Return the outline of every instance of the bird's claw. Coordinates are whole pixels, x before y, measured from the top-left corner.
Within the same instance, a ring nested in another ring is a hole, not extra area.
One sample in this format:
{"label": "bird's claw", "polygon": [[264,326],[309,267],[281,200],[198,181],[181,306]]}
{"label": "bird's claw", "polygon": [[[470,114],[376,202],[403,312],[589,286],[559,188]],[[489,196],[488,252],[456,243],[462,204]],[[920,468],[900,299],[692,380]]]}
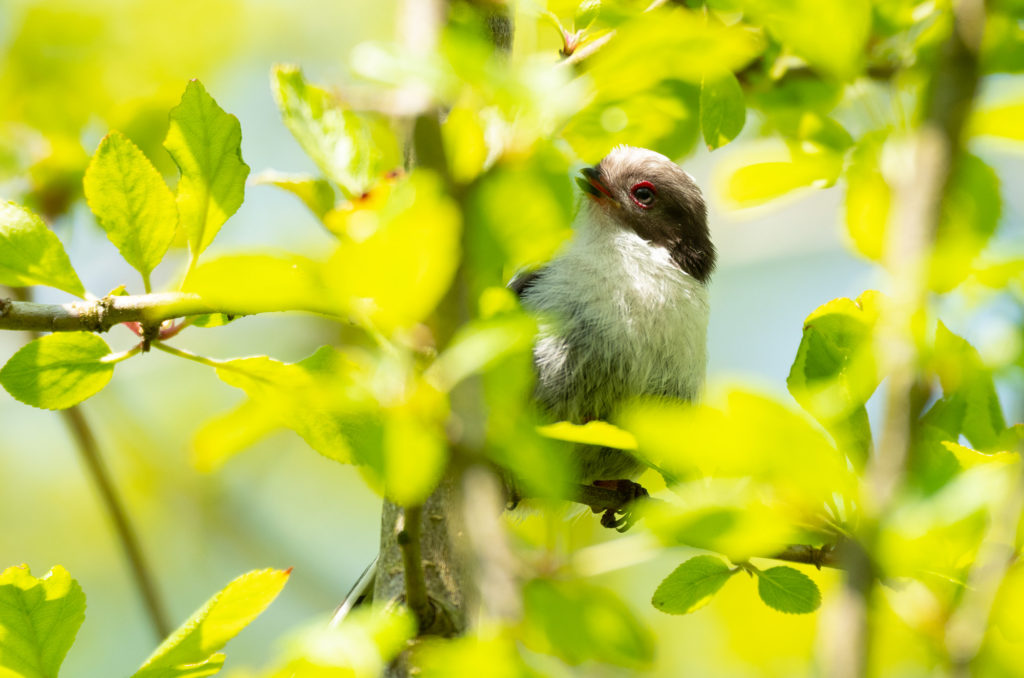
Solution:
{"label": "bird's claw", "polygon": [[600,522],[603,527],[614,529],[621,533],[628,531],[638,520],[629,507],[638,499],[649,497],[649,494],[645,488],[637,483],[629,480],[621,479],[606,481],[595,481],[594,485],[614,490],[627,499],[621,507],[606,509],[601,517]]}

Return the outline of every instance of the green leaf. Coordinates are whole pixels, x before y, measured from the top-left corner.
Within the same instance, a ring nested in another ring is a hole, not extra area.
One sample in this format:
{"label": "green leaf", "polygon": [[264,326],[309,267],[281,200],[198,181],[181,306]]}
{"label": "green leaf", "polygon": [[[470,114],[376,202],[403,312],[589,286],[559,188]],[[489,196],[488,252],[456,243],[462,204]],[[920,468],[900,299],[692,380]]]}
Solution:
{"label": "green leaf", "polygon": [[569,422],[564,421],[538,427],[538,432],[545,437],[570,442],[608,447],[624,450],[637,450],[637,439],[632,434],[609,423],[602,421],[592,421],[582,425],[573,424]]}
{"label": "green leaf", "polygon": [[575,11],[574,24],[574,29],[579,30],[585,29],[591,25],[599,15],[601,8],[601,0],[581,0]]}
{"label": "green leaf", "polygon": [[306,311],[316,313],[337,314],[340,310],[324,292],[324,284],[321,278],[321,263],[296,255],[250,255],[241,254],[219,257],[201,264],[191,271],[181,287],[183,291],[197,294],[212,306],[224,309],[234,315],[289,311]]}
{"label": "green leaf", "polygon": [[425,637],[418,641],[415,657],[417,668],[422,672],[420,678],[538,678],[538,674],[527,667],[514,640],[509,633],[495,633],[489,629],[475,634],[449,639]]}
{"label": "green leaf", "polygon": [[700,106],[701,129],[709,151],[725,145],[736,137],[743,128],[746,117],[746,104],[743,92],[737,79],[731,72],[705,76],[701,83]]}
{"label": "green leaf", "polygon": [[[738,207],[752,207],[771,201],[795,190],[808,187],[822,188],[830,186],[836,181],[842,168],[843,156],[833,151],[818,147],[815,152],[794,154],[789,161],[775,161],[744,164],[734,171],[729,178],[725,191],[726,197]],[[740,162],[735,159],[730,162]]]}
{"label": "green leaf", "polygon": [[844,298],[833,300],[815,310],[805,321],[801,342],[787,380],[787,386],[796,401],[825,427],[858,468],[866,462],[872,446],[872,437],[864,405],[874,392],[881,378],[874,358],[872,333],[878,318],[879,293],[867,291],[855,301]]}
{"label": "green leaf", "polygon": [[991,136],[1017,141],[1024,141],[1024,127],[1019,123],[1024,117],[1024,101],[1018,101],[979,109],[974,111],[970,127],[971,132],[976,135]]}
{"label": "green leaf", "polygon": [[821,2],[817,0],[743,0],[742,4],[747,13],[758,23],[762,24],[784,45],[814,66],[839,79],[850,80],[860,71],[871,26],[871,5],[868,0],[849,0],[842,2]]}
{"label": "green leaf", "polygon": [[[615,92],[621,99],[643,91],[657,82],[668,79],[676,79],[699,84],[708,70],[734,71],[742,67],[760,51],[762,45],[753,34],[738,27],[710,23],[695,13],[665,8],[640,14],[618,27],[616,37],[589,59],[589,74],[603,89]],[[643,64],[642,77],[637,77],[637,64]]]}
{"label": "green leaf", "polygon": [[881,173],[881,158],[882,144],[877,135],[868,135],[857,144],[851,155],[851,160],[845,175],[847,186],[845,209],[847,232],[856,250],[873,261],[880,261],[882,257],[886,230],[893,193]]}
{"label": "green leaf", "polygon": [[384,116],[367,113],[357,113],[346,108],[326,91],[307,82],[299,69],[293,66],[276,65],[272,73],[272,85],[273,93],[286,125],[301,146],[327,177],[336,182],[348,199],[358,197],[370,190],[384,174],[401,166],[401,155],[395,137]]}
{"label": "green leaf", "polygon": [[55,566],[41,578],[34,578],[26,566],[7,568],[0,576],[0,675],[9,675],[13,678],[56,678],[62,663],[85,617],[86,598],[79,585],[62,566]]}
{"label": "green leaf", "polygon": [[177,224],[177,211],[174,198],[160,174],[134,143],[119,132],[113,131],[102,140],[85,174],[84,181],[85,196],[100,225],[128,263],[140,272],[147,284],[151,273],[161,261],[174,237]]}
{"label": "green leaf", "polygon": [[713,595],[730,579],[734,572],[723,559],[705,554],[687,560],[662,581],[653,595],[652,603],[655,608],[670,614],[686,614],[702,607],[708,603]]}
{"label": "green leaf", "polygon": [[115,363],[103,360],[112,353],[105,341],[94,334],[86,332],[51,333],[35,340],[18,350],[0,371],[0,384],[16,399],[26,404],[45,409],[64,409],[85,400],[103,389],[111,378]]}
{"label": "green leaf", "polygon": [[1007,427],[991,372],[984,365],[976,349],[966,341],[949,330],[940,322],[936,330],[935,347],[935,369],[939,376],[943,390],[943,395],[924,416],[924,421],[945,431],[951,440],[955,440],[962,434],[975,446],[984,451],[995,451],[1000,447]]}
{"label": "green leaf", "polygon": [[250,170],[241,157],[241,127],[237,118],[225,112],[209,94],[197,79],[188,83],[180,104],[170,111],[170,125],[164,145],[182,173],[177,188],[177,206],[181,225],[187,237],[191,254],[194,260],[211,243],[226,220],[237,211],[243,202],[245,182]]}
{"label": "green leaf", "polygon": [[334,189],[328,181],[324,179],[304,174],[288,174],[277,172],[273,170],[266,170],[252,178],[251,183],[258,185],[271,185],[276,186],[291,193],[300,199],[318,219],[322,220],[327,213],[334,207],[336,198]]}
{"label": "green leaf", "polygon": [[250,400],[246,400],[237,408],[208,420],[197,432],[193,445],[192,461],[196,468],[203,472],[212,472],[217,470],[230,458],[281,427],[275,411],[265,404]]}
{"label": "green leaf", "polygon": [[821,605],[821,594],[816,584],[806,575],[791,567],[785,566],[779,566],[755,572],[758,578],[758,592],[762,600],[770,607],[781,612],[791,614],[804,614],[814,612]]}
{"label": "green leaf", "polygon": [[386,332],[422,321],[435,307],[448,289],[458,265],[460,253],[461,216],[456,204],[444,191],[440,179],[429,173],[417,171],[395,186],[384,205],[365,226],[367,230],[359,239],[351,238],[342,243],[327,264],[324,274],[329,294],[319,294],[347,309],[357,321],[368,323]]}
{"label": "green leaf", "polygon": [[332,388],[343,389],[343,382],[334,383],[334,379],[341,380],[347,367],[344,358],[334,349],[325,346],[301,362],[289,364],[263,356],[222,361],[217,368],[217,376],[227,384],[243,390],[269,419],[278,425],[292,429],[315,450],[326,457],[345,463],[352,462],[351,450],[346,437],[346,420],[338,414],[345,404],[339,401]]}
{"label": "green leaf", "polygon": [[536,578],[525,585],[523,591],[528,637],[524,640],[528,646],[537,650],[556,654],[572,665],[592,660],[632,667],[639,667],[649,664],[653,659],[654,648],[651,633],[626,604],[611,590],[593,586],[577,581],[555,581]]}
{"label": "green leaf", "polygon": [[971,271],[974,259],[986,246],[997,228],[1002,210],[999,179],[995,171],[977,156],[963,154],[956,161],[947,191],[943,199],[941,217],[937,231],[931,259],[929,282],[933,290],[943,292],[948,291],[964,280]]}
{"label": "green leaf", "polygon": [[8,201],[0,201],[0,284],[12,286],[48,285],[82,298],[85,293],[84,287],[76,274],[60,241],[38,216],[26,209]]}
{"label": "green leaf", "polygon": [[506,313],[493,318],[474,320],[460,328],[447,347],[431,367],[427,374],[430,381],[443,390],[449,390],[469,376],[484,371],[490,366],[510,355],[531,349],[536,335],[537,324],[534,319],[522,313]]}
{"label": "green leaf", "polygon": [[211,598],[159,646],[134,675],[133,678],[189,677],[210,675],[210,672],[197,672],[196,664],[207,663],[208,667],[219,666],[223,659],[217,652],[260,614],[277,596],[287,581],[290,571],[268,569],[249,572],[234,580]]}

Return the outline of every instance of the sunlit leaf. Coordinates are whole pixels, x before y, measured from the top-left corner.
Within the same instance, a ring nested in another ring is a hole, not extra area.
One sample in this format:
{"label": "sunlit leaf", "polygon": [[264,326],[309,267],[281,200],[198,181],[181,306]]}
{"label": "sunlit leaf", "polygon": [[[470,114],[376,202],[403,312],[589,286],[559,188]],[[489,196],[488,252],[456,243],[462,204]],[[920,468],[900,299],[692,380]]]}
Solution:
{"label": "sunlit leaf", "polygon": [[881,143],[875,137],[869,136],[859,142],[853,153],[845,176],[847,184],[845,211],[847,231],[856,250],[871,260],[880,261],[882,257],[886,230],[893,193],[881,173]]}
{"label": "sunlit leaf", "polygon": [[487,369],[491,365],[513,353],[527,351],[531,348],[536,334],[536,321],[523,313],[500,315],[496,317],[471,322],[459,330],[428,372],[428,378],[440,388],[448,390],[470,375]]}
{"label": "sunlit leaf", "polygon": [[709,603],[712,597],[731,577],[734,573],[731,567],[719,557],[706,555],[693,557],[682,564],[660,583],[652,598],[652,603],[657,609],[670,614],[686,614],[694,611]]}
{"label": "sunlit leaf", "polygon": [[991,136],[1018,141],[1024,141],[1024,131],[1020,122],[1024,117],[1024,102],[1013,102],[975,110],[971,122],[970,129],[974,134],[984,136]]}
{"label": "sunlit leaf", "polygon": [[80,586],[62,566],[55,566],[45,575],[39,578],[33,577],[26,566],[8,567],[0,576],[0,675],[16,678],[56,678],[66,655],[85,617],[86,600]]}
{"label": "sunlit leaf", "polygon": [[344,382],[334,384],[334,380],[342,378],[347,368],[345,358],[332,349],[324,347],[304,360],[293,364],[285,363],[262,356],[224,361],[217,367],[217,374],[225,383],[244,390],[260,410],[277,424],[294,430],[315,450],[326,457],[345,463],[352,462],[351,449],[346,438],[346,421],[342,415],[345,403],[340,391],[336,402],[332,402],[331,392],[334,387],[341,389]]}
{"label": "sunlit leaf", "polygon": [[674,481],[702,475],[720,478],[752,477],[772,484],[776,494],[795,504],[811,508],[837,493],[853,491],[852,478],[845,461],[821,430],[802,415],[766,397],[739,390],[731,390],[723,405],[703,404],[696,406],[671,403],[638,403],[625,410],[619,424],[635,436],[639,445],[636,455]]}
{"label": "sunlit leaf", "polygon": [[781,612],[793,614],[803,614],[815,611],[821,605],[821,594],[816,584],[802,572],[787,566],[779,566],[764,570],[756,571],[758,582],[758,593],[765,604]]}
{"label": "sunlit leaf", "polygon": [[956,162],[942,205],[942,213],[935,239],[930,270],[930,285],[937,291],[948,291],[961,282],[970,272],[973,260],[982,250],[995,232],[1001,215],[1002,205],[998,177],[993,169],[978,157],[964,153]]}
{"label": "sunlit leaf", "polygon": [[65,409],[94,395],[105,387],[113,375],[114,363],[103,360],[112,353],[105,341],[96,335],[88,332],[70,332],[49,334],[34,340],[17,351],[0,370],[0,384],[17,400],[32,406],[47,409]]}
{"label": "sunlit leaf", "polygon": [[852,0],[836,3],[811,0],[742,0],[742,6],[757,22],[766,26],[773,36],[811,64],[840,79],[852,79],[860,70],[871,23],[871,6],[868,0]]}
{"label": "sunlit leaf", "polygon": [[[725,26],[709,23],[695,13],[669,8],[639,14],[618,28],[616,36],[589,60],[588,72],[601,86],[624,97],[644,90],[656,82],[672,78],[699,84],[709,68],[734,72],[757,54],[761,46],[754,35],[734,26]],[[639,64],[643,64],[642,77],[637,77]]]}
{"label": "sunlit leaf", "polygon": [[340,310],[325,293],[321,275],[322,264],[298,255],[239,255],[220,257],[203,263],[191,271],[183,285],[182,290],[197,294],[213,307],[220,308],[234,315],[242,315],[269,312],[302,310],[315,313],[337,314]]}
{"label": "sunlit leaf", "polygon": [[423,319],[432,311],[447,290],[457,267],[459,256],[460,214],[453,201],[443,193],[440,181],[431,174],[416,172],[397,186],[376,216],[376,227],[357,239],[343,241],[327,265],[324,277],[334,298],[330,300],[347,308],[357,320],[366,320],[383,330],[410,325]]}
{"label": "sunlit leaf", "polygon": [[334,207],[336,198],[334,189],[329,182],[324,179],[304,174],[287,174],[271,170],[265,170],[251,179],[251,183],[258,185],[273,185],[291,193],[301,200],[317,218],[322,219]]}
{"label": "sunlit leaf", "polygon": [[746,104],[743,92],[737,79],[731,72],[716,74],[709,74],[702,80],[700,97],[701,125],[705,142],[710,151],[726,144],[737,136],[743,128],[746,117]]}
{"label": "sunlit leaf", "polygon": [[729,176],[725,188],[725,197],[739,207],[751,207],[765,203],[801,188],[830,186],[836,181],[842,168],[842,156],[826,149],[818,149],[817,152],[796,154],[787,161],[762,162],[740,166]]}
{"label": "sunlit leaf", "polygon": [[341,188],[347,197],[357,197],[369,191],[384,174],[401,166],[401,157],[395,137],[383,116],[366,113],[357,113],[346,108],[328,92],[307,82],[299,69],[293,66],[277,65],[272,72],[272,89],[285,123],[301,146],[322,171]]}
{"label": "sunlit leaf", "polygon": [[670,486],[675,496],[670,500],[657,503],[644,504],[636,509],[643,515],[645,526],[665,544],[689,546],[722,553],[734,562],[743,562],[752,557],[762,557],[781,551],[787,543],[799,538],[800,532],[795,523],[800,520],[801,513],[788,506],[768,503],[750,482],[731,480],[703,480]]}
{"label": "sunlit leaf", "polygon": [[60,289],[80,297],[84,296],[85,291],[59,239],[38,216],[14,203],[0,200],[0,284],[13,286],[46,285]]}
{"label": "sunlit leaf", "polygon": [[[549,260],[569,236],[574,206],[574,188],[567,171],[566,159],[552,153],[537,153],[528,160],[502,163],[483,176],[471,194],[468,212],[476,226],[467,233],[472,259],[480,264],[473,268],[484,273],[490,264],[484,262],[503,261],[514,267],[533,265]],[[506,280],[498,279],[502,271],[495,270],[495,279],[485,281],[490,285],[504,284]]]}
{"label": "sunlit leaf", "polygon": [[438,639],[426,638],[424,643],[415,650],[415,664],[423,678],[513,678],[536,678],[536,673],[529,670],[520,655],[515,642],[509,633],[496,634],[492,631],[451,639]]}
{"label": "sunlit leaf", "polygon": [[555,653],[571,664],[579,664],[589,660],[594,660],[635,667],[646,665],[653,660],[653,639],[648,629],[613,591],[584,584],[578,581],[556,581],[536,579],[525,584],[523,592],[527,629],[526,643],[538,650]]}
{"label": "sunlit leaf", "polygon": [[115,130],[107,135],[100,144],[85,174],[84,181],[85,196],[100,225],[128,263],[141,273],[147,284],[151,273],[161,261],[174,237],[178,219],[174,197],[153,165],[131,140]]}
{"label": "sunlit leaf", "polygon": [[578,425],[563,421],[539,427],[538,432],[548,438],[570,442],[608,447],[624,450],[637,450],[637,442],[634,436],[628,432],[606,422],[600,421],[592,421],[582,425]]}
{"label": "sunlit leaf", "polygon": [[286,639],[282,666],[272,674],[273,678],[378,678],[416,632],[416,620],[406,608],[399,606],[360,606],[353,610],[335,628],[315,623]]}
{"label": "sunlit leaf", "polygon": [[950,441],[943,441],[942,445],[954,455],[962,468],[969,469],[979,465],[988,464],[1015,464],[1020,462],[1020,454],[1014,451],[999,451],[991,453],[984,453]]}
{"label": "sunlit leaf", "polygon": [[962,433],[972,443],[980,449],[988,451],[999,445],[1006,429],[1006,424],[991,372],[985,368],[976,349],[965,340],[949,331],[943,324],[939,323],[936,331],[935,348],[935,368],[940,378],[944,396],[936,402],[926,414],[924,418],[927,423],[943,429],[953,441]]}
{"label": "sunlit leaf", "polygon": [[859,468],[865,462],[872,447],[872,439],[865,406],[880,381],[873,352],[872,333],[878,317],[878,294],[868,290],[855,301],[843,298],[834,300],[816,309],[805,321],[801,343],[786,383],[795,400],[823,424]]}
{"label": "sunlit leaf", "polygon": [[208,420],[198,431],[194,440],[192,460],[197,469],[204,472],[212,472],[221,467],[230,457],[246,449],[281,426],[275,412],[266,405],[252,400],[247,400],[237,408]]}
{"label": "sunlit leaf", "polygon": [[237,118],[225,112],[209,94],[198,80],[192,80],[188,84],[179,104],[170,112],[170,125],[164,145],[176,163],[181,173],[177,188],[177,205],[180,223],[186,235],[193,258],[197,257],[213,240],[226,220],[238,210],[244,198],[244,188],[249,169],[241,157],[241,127]]}
{"label": "sunlit leaf", "polygon": [[194,673],[192,665],[212,660],[219,666],[220,659],[214,656],[221,648],[259,615],[278,595],[288,579],[290,571],[267,569],[250,572],[235,579],[210,599],[160,645],[132,677],[143,678],[210,675],[207,673]]}
{"label": "sunlit leaf", "polygon": [[643,90],[624,96],[612,88],[603,88],[595,99],[568,121],[562,134],[580,157],[595,163],[619,143],[649,148],[670,157],[680,157],[692,150],[700,131],[700,89],[697,83],[669,80],[651,84]]}
{"label": "sunlit leaf", "polygon": [[430,404],[420,408],[413,404],[388,410],[383,439],[382,470],[383,492],[391,501],[404,506],[421,504],[436,487],[442,476],[448,457],[447,441],[440,423],[441,417],[429,410]]}
{"label": "sunlit leaf", "polygon": [[488,158],[488,148],[485,137],[486,131],[480,112],[468,106],[456,106],[449,111],[442,127],[445,154],[449,164],[452,177],[457,182],[468,183],[481,173]]}

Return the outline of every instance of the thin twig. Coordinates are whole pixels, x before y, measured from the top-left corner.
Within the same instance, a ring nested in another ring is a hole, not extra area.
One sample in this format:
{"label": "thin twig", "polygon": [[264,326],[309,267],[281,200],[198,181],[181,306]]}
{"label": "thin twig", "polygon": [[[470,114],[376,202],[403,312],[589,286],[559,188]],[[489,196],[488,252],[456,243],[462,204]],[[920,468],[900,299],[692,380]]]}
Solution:
{"label": "thin twig", "polygon": [[59,411],[74,438],[81,457],[100,494],[102,502],[113,524],[133,577],[142,599],[151,625],[158,638],[165,638],[171,631],[166,610],[157,591],[154,575],[143,554],[138,538],[102,460],[97,442],[90,427],[78,405]]}
{"label": "thin twig", "polygon": [[[147,613],[151,625],[159,640],[166,637],[171,630],[165,608],[158,594],[154,575],[143,555],[139,541],[104,464],[95,436],[87,420],[78,405],[59,411],[71,433],[89,476],[99,492],[104,507],[112,523]],[[31,303],[31,288],[13,288],[12,293],[19,297],[18,301],[3,300],[2,308],[13,304],[37,306],[46,306]],[[120,354],[125,358],[137,352],[137,347]],[[38,337],[38,332],[29,329],[28,334],[34,338]]]}
{"label": "thin twig", "polygon": [[433,623],[434,611],[427,591],[421,549],[422,520],[423,514],[421,506],[403,508],[401,527],[396,537],[402,556],[405,584],[405,602],[417,618],[421,631],[429,629]]}

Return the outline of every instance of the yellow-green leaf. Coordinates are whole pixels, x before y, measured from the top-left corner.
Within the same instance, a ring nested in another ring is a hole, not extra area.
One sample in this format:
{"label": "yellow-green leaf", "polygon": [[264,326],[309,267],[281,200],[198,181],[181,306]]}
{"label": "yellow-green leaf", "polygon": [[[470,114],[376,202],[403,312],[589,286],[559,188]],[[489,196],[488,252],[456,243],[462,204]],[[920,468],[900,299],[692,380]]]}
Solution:
{"label": "yellow-green leaf", "polygon": [[187,237],[193,260],[211,243],[227,219],[236,212],[243,202],[245,182],[250,170],[241,156],[241,127],[237,118],[225,112],[209,94],[197,79],[188,83],[180,104],[170,111],[170,125],[164,145],[182,173],[177,188],[176,201],[181,225]]}
{"label": "yellow-green leaf", "polygon": [[316,217],[322,220],[327,213],[334,207],[336,198],[334,189],[328,181],[324,179],[305,174],[287,174],[271,170],[265,170],[253,178],[250,182],[256,185],[273,185],[291,193],[300,199]]}
{"label": "yellow-green leaf", "polygon": [[0,576],[0,675],[16,678],[57,678],[60,667],[85,617],[86,600],[80,586],[62,566],[54,566],[44,577],[34,578],[26,566],[7,568]]}
{"label": "yellow-green leaf", "polygon": [[979,109],[974,112],[970,127],[973,134],[987,136],[993,136],[1016,141],[1024,141],[1024,127],[1021,123],[1024,118],[1024,102],[1018,101]]}
{"label": "yellow-green leaf", "polygon": [[328,92],[307,82],[299,69],[293,66],[276,65],[272,74],[272,89],[286,126],[309,156],[325,174],[339,186],[347,197],[355,198],[369,191],[384,174],[401,166],[401,157],[396,139],[385,118],[375,114],[355,112],[346,108]]}
{"label": "yellow-green leaf", "polygon": [[751,207],[768,202],[800,188],[811,187],[827,187],[835,182],[842,168],[842,155],[820,147],[817,152],[794,155],[791,160],[755,163],[741,166],[729,177],[725,190],[725,196],[739,207]]}
{"label": "yellow-green leaf", "polygon": [[756,571],[758,582],[758,591],[761,598],[768,606],[781,612],[792,614],[806,614],[814,611],[821,605],[821,594],[816,584],[800,571],[788,566],[778,566],[762,571]]}
{"label": "yellow-green leaf", "polygon": [[701,125],[705,142],[709,150],[713,150],[726,144],[737,136],[743,128],[746,117],[746,105],[743,92],[736,77],[729,71],[721,72],[713,71],[701,81],[700,108]]}
{"label": "yellow-green leaf", "polygon": [[217,652],[260,614],[277,596],[287,581],[290,571],[268,569],[249,572],[234,580],[210,599],[156,649],[132,678],[155,678],[209,675],[209,673],[193,673],[196,664],[213,661],[219,666]]}
{"label": "yellow-green leaf", "polygon": [[85,291],[60,241],[39,217],[27,209],[12,202],[0,200],[0,284],[13,286],[48,285],[83,298]]}
{"label": "yellow-green leaf", "polygon": [[851,155],[851,160],[845,176],[847,185],[845,208],[847,232],[856,250],[873,261],[881,261],[892,196],[892,192],[881,172],[881,141],[870,135],[858,143]]}
{"label": "yellow-green leaf", "polygon": [[45,335],[24,346],[12,356],[0,371],[0,384],[17,400],[32,406],[47,409],[64,409],[85,400],[100,391],[109,382],[114,370],[114,363],[104,359],[112,353],[105,341],[96,335],[88,332],[70,332]]}
{"label": "yellow-green leaf", "polygon": [[369,232],[362,234],[362,238],[343,241],[327,265],[324,276],[335,302],[347,308],[357,321],[364,319],[386,331],[421,321],[431,312],[447,290],[459,262],[460,214],[452,199],[443,193],[440,181],[433,175],[417,172],[396,186],[376,217],[376,223],[364,224]]}
{"label": "yellow-green leaf", "polygon": [[719,557],[706,555],[693,557],[682,564],[661,582],[653,596],[652,603],[655,608],[670,614],[685,614],[695,611],[708,603],[712,597],[731,577],[734,573],[731,567]]}
{"label": "yellow-green leaf", "polygon": [[89,205],[110,240],[128,263],[141,273],[147,284],[151,272],[160,262],[174,238],[177,222],[177,211],[174,198],[158,171],[133,142],[117,131],[113,131],[103,139],[92,159],[84,177],[84,192]]}
{"label": "yellow-green leaf", "polygon": [[637,450],[637,440],[631,433],[606,422],[600,421],[592,421],[582,425],[578,425],[563,421],[548,425],[540,426],[537,429],[540,434],[549,438],[570,442],[608,447],[624,450]]}

